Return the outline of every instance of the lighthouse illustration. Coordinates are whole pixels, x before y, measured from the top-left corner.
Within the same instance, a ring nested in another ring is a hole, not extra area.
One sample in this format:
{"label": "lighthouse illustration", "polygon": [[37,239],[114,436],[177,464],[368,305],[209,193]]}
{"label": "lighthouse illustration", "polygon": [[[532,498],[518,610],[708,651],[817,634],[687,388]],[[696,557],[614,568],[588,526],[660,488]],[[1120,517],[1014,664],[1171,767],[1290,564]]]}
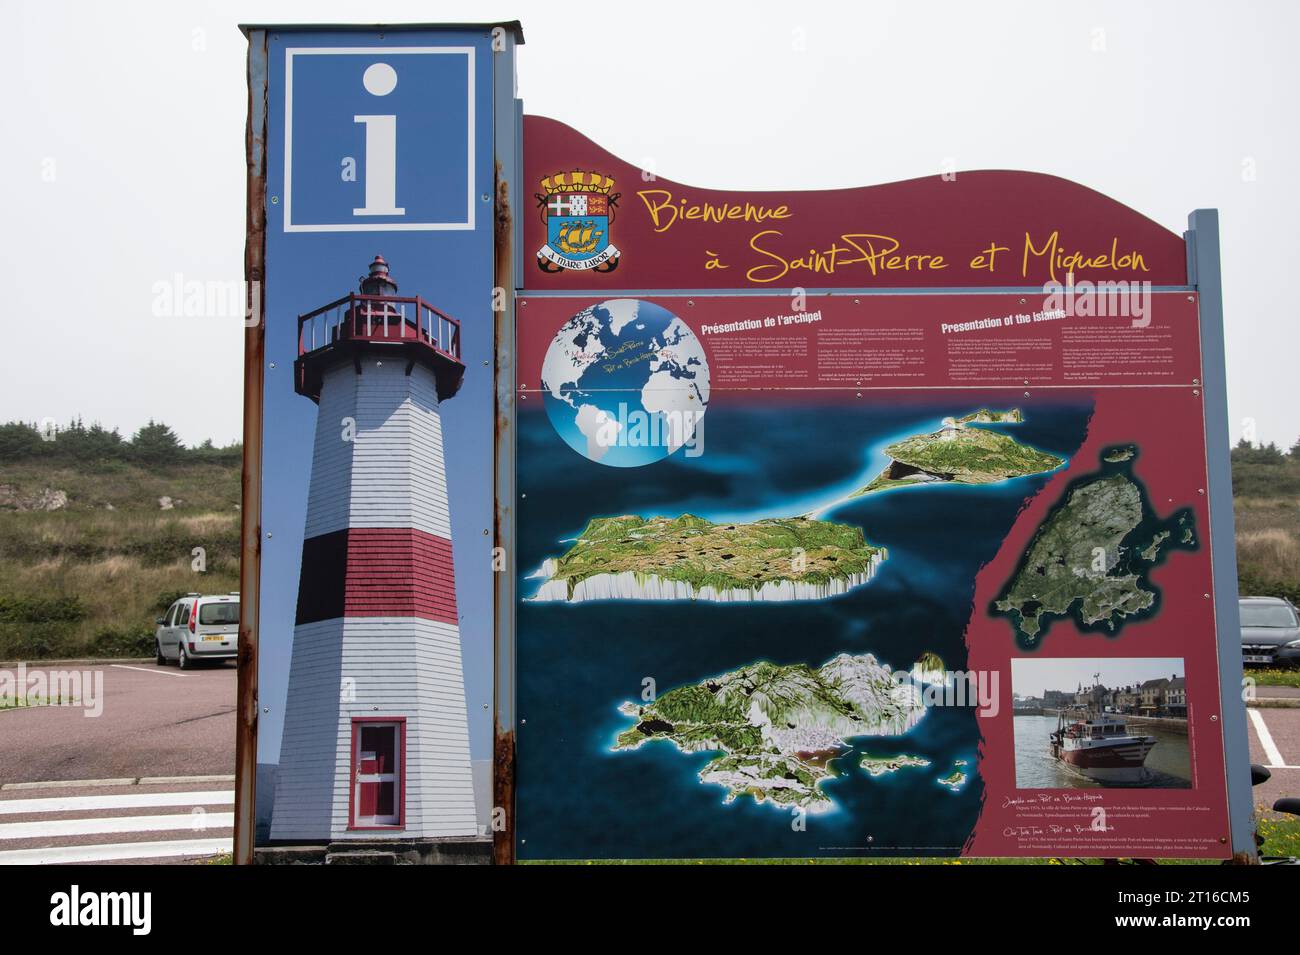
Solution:
{"label": "lighthouse illustration", "polygon": [[273,840],[397,840],[473,836],[476,828],[441,420],[443,405],[457,393],[463,377],[459,323],[418,297],[399,297],[385,259],[376,255],[358,291],[299,317],[295,391],[319,404],[281,752],[270,835]]}

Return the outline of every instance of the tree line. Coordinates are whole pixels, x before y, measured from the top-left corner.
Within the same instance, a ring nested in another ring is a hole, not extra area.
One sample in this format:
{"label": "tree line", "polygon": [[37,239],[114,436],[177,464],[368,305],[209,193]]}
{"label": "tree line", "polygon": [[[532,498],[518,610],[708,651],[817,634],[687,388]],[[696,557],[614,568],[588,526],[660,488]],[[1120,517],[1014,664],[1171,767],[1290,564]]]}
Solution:
{"label": "tree line", "polygon": [[1298,439],[1288,452],[1284,452],[1275,442],[1255,444],[1243,437],[1231,451],[1232,464],[1283,464],[1289,462],[1300,462],[1300,439]]}
{"label": "tree line", "polygon": [[1285,452],[1274,443],[1255,444],[1243,438],[1231,451],[1231,458],[1234,494],[1243,497],[1259,497],[1272,498],[1300,496],[1300,439],[1293,445],[1289,452]]}
{"label": "tree line", "polygon": [[126,439],[117,428],[107,429],[97,422],[88,426],[79,418],[62,427],[43,427],[23,422],[10,422],[0,426],[0,463],[31,459],[88,463],[110,461],[153,464],[208,463],[237,466],[242,461],[242,444],[237,442],[221,447],[215,446],[210,439],[195,447],[186,447],[171,428],[163,423],[151,420]]}

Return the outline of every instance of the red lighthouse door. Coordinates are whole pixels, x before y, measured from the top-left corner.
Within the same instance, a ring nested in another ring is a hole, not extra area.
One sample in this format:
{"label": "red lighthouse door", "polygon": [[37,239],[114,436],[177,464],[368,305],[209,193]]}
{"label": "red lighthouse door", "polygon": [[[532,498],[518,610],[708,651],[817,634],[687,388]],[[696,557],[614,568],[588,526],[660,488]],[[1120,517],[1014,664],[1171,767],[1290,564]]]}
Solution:
{"label": "red lighthouse door", "polygon": [[402,775],[402,725],[397,722],[354,722],[353,743],[353,788],[351,828],[395,827],[401,825]]}

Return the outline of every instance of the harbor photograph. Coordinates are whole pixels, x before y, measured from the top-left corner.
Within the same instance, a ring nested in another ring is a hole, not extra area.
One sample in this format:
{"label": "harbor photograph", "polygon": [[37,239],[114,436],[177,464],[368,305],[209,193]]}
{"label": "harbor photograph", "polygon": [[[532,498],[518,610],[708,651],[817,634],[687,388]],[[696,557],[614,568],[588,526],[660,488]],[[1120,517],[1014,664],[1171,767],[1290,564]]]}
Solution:
{"label": "harbor photograph", "polygon": [[1183,658],[1145,658],[1123,659],[1020,659],[1012,661],[1012,694],[1017,788],[1094,788],[1098,787],[1191,788],[1192,776],[1188,739],[1185,670]]}

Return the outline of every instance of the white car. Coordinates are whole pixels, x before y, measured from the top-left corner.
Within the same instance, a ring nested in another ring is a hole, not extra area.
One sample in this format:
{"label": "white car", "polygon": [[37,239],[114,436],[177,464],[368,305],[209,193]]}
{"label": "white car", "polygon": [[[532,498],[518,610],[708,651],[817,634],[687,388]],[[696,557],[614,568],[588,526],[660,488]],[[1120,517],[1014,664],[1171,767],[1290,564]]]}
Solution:
{"label": "white car", "polygon": [[239,593],[220,595],[203,595],[191,593],[175,601],[163,616],[157,619],[156,642],[156,662],[160,667],[174,662],[182,669],[190,668],[198,661],[232,659],[237,657],[240,609]]}

